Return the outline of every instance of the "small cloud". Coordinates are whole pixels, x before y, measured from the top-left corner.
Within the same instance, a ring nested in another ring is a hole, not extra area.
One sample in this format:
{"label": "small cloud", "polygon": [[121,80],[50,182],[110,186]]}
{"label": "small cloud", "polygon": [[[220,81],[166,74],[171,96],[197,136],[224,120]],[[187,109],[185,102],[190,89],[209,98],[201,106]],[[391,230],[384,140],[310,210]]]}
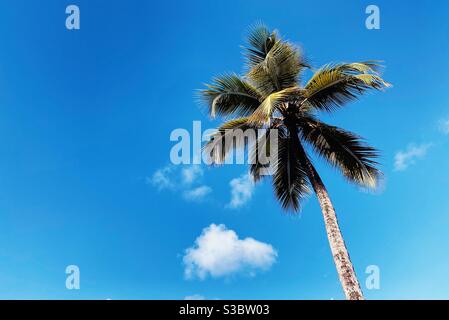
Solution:
{"label": "small cloud", "polygon": [[187,296],[183,299],[186,300],[206,300],[204,296],[198,294],[194,294],[194,295]]}
{"label": "small cloud", "polygon": [[183,195],[186,200],[193,201],[200,201],[204,199],[204,197],[212,192],[212,189],[209,187],[204,185],[199,187],[198,187],[191,190],[188,190],[183,193]]}
{"label": "small cloud", "polygon": [[233,179],[229,182],[231,189],[231,199],[227,206],[228,207],[234,209],[238,208],[242,206],[250,200],[253,194],[254,190],[254,183],[249,174],[245,174],[240,177]]}
{"label": "small cloud", "polygon": [[269,244],[258,241],[252,238],[239,239],[235,231],[227,229],[225,225],[218,225],[212,224],[208,227],[203,229],[202,233],[196,240],[194,246],[186,250],[183,260],[185,267],[185,274],[188,279],[196,277],[204,279],[209,275],[215,278],[227,276],[237,273],[245,273],[253,276],[257,270],[266,270],[270,268],[277,258],[277,251]]}
{"label": "small cloud", "polygon": [[167,166],[165,167],[157,170],[152,176],[153,177],[147,177],[146,179],[147,183],[151,184],[157,188],[158,190],[169,189],[173,189],[174,187],[173,172],[173,167],[171,166]]}
{"label": "small cloud", "polygon": [[415,164],[417,159],[421,159],[425,157],[428,151],[432,144],[424,144],[418,145],[410,144],[405,151],[399,151],[395,154],[394,163],[394,171],[403,171],[407,169],[411,165]]}
{"label": "small cloud", "polygon": [[449,133],[449,119],[443,119],[439,121],[439,128],[440,132],[446,135],[448,135]]}
{"label": "small cloud", "polygon": [[193,165],[182,169],[181,173],[182,177],[182,182],[185,184],[191,184],[195,182],[200,178],[203,176],[203,169],[198,165]]}
{"label": "small cloud", "polygon": [[208,186],[204,185],[199,186],[195,186],[203,175],[203,169],[197,165],[193,165],[185,167],[169,165],[155,171],[151,177],[146,177],[146,183],[151,184],[159,190],[165,190],[167,189],[173,192],[177,192],[182,194],[184,199],[190,201],[200,201],[213,190]]}

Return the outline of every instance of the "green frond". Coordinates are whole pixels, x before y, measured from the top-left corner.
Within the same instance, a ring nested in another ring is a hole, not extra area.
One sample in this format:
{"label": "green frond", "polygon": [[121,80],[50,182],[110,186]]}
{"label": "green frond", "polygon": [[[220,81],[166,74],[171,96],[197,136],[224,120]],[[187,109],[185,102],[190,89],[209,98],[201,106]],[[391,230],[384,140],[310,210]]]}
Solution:
{"label": "green frond", "polygon": [[298,136],[294,133],[289,133],[279,129],[278,146],[278,162],[275,167],[273,175],[273,185],[276,196],[285,210],[291,209],[295,211],[299,211],[301,199],[310,193],[309,181],[308,179],[307,172],[304,166],[304,160],[305,154],[301,153],[302,148],[300,148]]}
{"label": "green frond", "polygon": [[301,108],[305,111],[315,108],[316,109],[330,112],[336,108],[344,105],[348,102],[356,99],[358,95],[364,94],[367,90],[372,89],[380,90],[392,86],[382,79],[375,71],[380,65],[370,62],[344,64],[332,65],[327,65],[323,67],[316,72],[305,86],[305,99]]}
{"label": "green frond", "polygon": [[261,95],[256,88],[246,81],[235,74],[227,74],[216,78],[215,77],[212,84],[206,85],[207,89],[201,90],[200,93],[200,97],[208,106],[210,116],[214,118],[216,115],[223,116],[234,114],[241,116],[249,115],[256,110],[262,100]]}
{"label": "green frond", "polygon": [[210,140],[203,146],[203,152],[211,163],[212,164],[223,164],[230,151],[240,147],[240,148],[244,148],[248,146],[248,136],[244,136],[247,129],[254,129],[254,126],[248,123],[248,118],[238,118],[227,122],[218,128],[214,134],[212,134]]}
{"label": "green frond", "polygon": [[351,72],[372,73],[378,73],[381,67],[382,69],[383,65],[381,63],[384,61],[376,60],[370,60],[368,61],[351,63],[341,64],[340,65],[342,69]]}
{"label": "green frond", "polygon": [[282,124],[282,120],[274,118],[269,128],[262,132],[258,132],[257,141],[251,148],[250,153],[250,173],[252,177],[254,182],[258,182],[262,177],[261,172],[263,169],[269,171],[271,174],[272,163],[270,163],[271,149],[271,134],[279,135],[277,130]]}
{"label": "green frond", "polygon": [[318,154],[333,166],[339,169],[346,178],[350,181],[366,187],[375,188],[381,173],[376,167],[377,163],[374,159],[378,158],[378,152],[373,148],[367,145],[362,138],[355,134],[337,127],[328,125],[311,117],[303,117],[299,125],[302,139],[309,143]]}
{"label": "green frond", "polygon": [[281,110],[285,109],[285,104],[289,102],[294,102],[302,99],[303,90],[298,87],[290,87],[277,92],[271,94],[267,97],[265,99],[249,118],[249,122],[255,125],[261,125],[266,124],[269,122],[272,115],[275,110]]}
{"label": "green frond", "polygon": [[264,61],[268,53],[272,48],[278,39],[277,31],[270,31],[265,25],[261,23],[256,23],[250,30],[248,34],[248,42],[249,46],[245,47],[245,56],[247,60],[247,65],[249,69],[255,66]]}
{"label": "green frond", "polygon": [[264,97],[266,97],[272,93],[286,88],[298,85],[301,70],[306,66],[300,49],[294,46],[288,42],[283,40],[277,40],[266,54],[263,60],[251,66],[247,73],[247,77]]}
{"label": "green frond", "polygon": [[372,74],[357,74],[359,75],[354,75],[354,77],[361,81],[367,86],[374,89],[380,90],[384,88],[391,87],[391,84],[390,84],[386,82],[380,77],[376,75]]}

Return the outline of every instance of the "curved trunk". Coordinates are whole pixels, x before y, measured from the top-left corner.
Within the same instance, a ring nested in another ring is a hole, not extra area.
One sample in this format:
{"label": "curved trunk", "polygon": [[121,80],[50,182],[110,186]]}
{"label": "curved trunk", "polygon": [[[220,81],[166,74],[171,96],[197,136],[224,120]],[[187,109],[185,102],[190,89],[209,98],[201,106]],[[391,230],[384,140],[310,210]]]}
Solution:
{"label": "curved trunk", "polygon": [[341,283],[345,294],[348,300],[363,300],[364,298],[346,247],[338,223],[336,214],[327,191],[319,175],[311,163],[307,159],[307,169],[309,174],[309,178],[312,184],[314,190],[317,195],[323,215],[327,234],[333,257],[339,277]]}

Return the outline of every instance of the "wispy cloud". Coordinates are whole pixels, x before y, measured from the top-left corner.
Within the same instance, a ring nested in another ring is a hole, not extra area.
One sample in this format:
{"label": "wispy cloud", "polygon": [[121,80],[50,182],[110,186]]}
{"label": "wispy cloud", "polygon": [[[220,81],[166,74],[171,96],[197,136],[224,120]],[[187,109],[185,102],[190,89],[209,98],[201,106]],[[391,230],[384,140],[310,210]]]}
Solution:
{"label": "wispy cloud", "polygon": [[440,132],[446,135],[448,135],[449,133],[449,118],[445,119],[442,119],[440,120],[438,125]]}
{"label": "wispy cloud", "polygon": [[419,145],[411,144],[404,150],[399,151],[395,154],[394,163],[394,167],[395,171],[403,171],[407,169],[411,165],[415,164],[417,160],[425,157],[429,149],[433,145],[430,143],[426,143],[428,144],[423,144]]}
{"label": "wispy cloud", "polygon": [[184,167],[169,165],[155,171],[152,176],[146,178],[147,183],[152,185],[159,190],[168,190],[174,192],[181,193],[184,199],[190,201],[197,201],[203,200],[206,196],[212,192],[212,188],[206,185],[202,185],[198,186],[199,182],[200,182],[204,172],[201,166],[195,165]]}
{"label": "wispy cloud", "polygon": [[185,191],[183,194],[184,198],[189,201],[199,201],[203,200],[206,196],[212,192],[212,189],[208,186],[204,185],[193,189]]}
{"label": "wispy cloud", "polygon": [[240,177],[233,179],[229,182],[231,189],[231,199],[227,206],[228,207],[234,209],[241,207],[245,204],[251,199],[254,192],[254,182],[248,174],[245,174]]}
{"label": "wispy cloud", "polygon": [[159,169],[156,171],[154,173],[151,177],[147,177],[146,179],[147,183],[151,184],[157,188],[158,190],[169,189],[173,189],[175,185],[173,179],[173,167],[171,166],[166,166],[166,167]]}
{"label": "wispy cloud", "polygon": [[246,273],[252,275],[258,270],[267,270],[272,266],[277,257],[277,251],[269,244],[258,241],[252,238],[239,239],[235,231],[227,229],[225,225],[218,225],[212,224],[208,227],[203,229],[202,233],[196,240],[194,246],[186,250],[183,260],[185,267],[185,275],[188,279],[196,277],[204,279],[209,275],[213,277],[223,277],[238,273]]}
{"label": "wispy cloud", "polygon": [[187,184],[191,184],[197,181],[202,177],[204,172],[202,168],[198,165],[192,165],[182,169],[181,173],[182,175],[182,179],[183,183]]}

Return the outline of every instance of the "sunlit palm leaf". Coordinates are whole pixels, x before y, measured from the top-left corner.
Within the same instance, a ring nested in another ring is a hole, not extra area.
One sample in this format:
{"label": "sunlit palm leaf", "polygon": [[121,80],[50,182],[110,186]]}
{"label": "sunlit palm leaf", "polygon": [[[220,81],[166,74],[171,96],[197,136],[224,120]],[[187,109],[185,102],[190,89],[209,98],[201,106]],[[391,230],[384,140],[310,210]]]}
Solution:
{"label": "sunlit palm leaf", "polygon": [[339,64],[339,65],[341,69],[349,72],[362,73],[376,73],[376,75],[383,66],[381,63],[384,61],[373,60],[369,60],[369,61],[351,63]]}
{"label": "sunlit palm leaf", "polygon": [[301,71],[305,66],[300,50],[284,40],[277,40],[265,57],[264,60],[255,65],[248,71],[247,76],[259,91],[265,97],[274,92],[290,87],[298,85],[299,76]]}
{"label": "sunlit palm leaf", "polygon": [[255,87],[235,74],[230,74],[217,77],[214,79],[212,84],[206,85],[207,89],[200,91],[200,96],[202,99],[208,106],[211,117],[220,116],[226,116],[234,113],[243,116],[250,115],[260,105],[261,95]]}
{"label": "sunlit palm leaf", "polygon": [[306,110],[313,108],[326,111],[331,111],[338,107],[344,106],[344,104],[357,98],[357,96],[365,92],[370,89],[375,89],[379,90],[391,85],[384,81],[375,71],[379,65],[372,62],[359,63],[330,65],[325,66],[315,73],[306,85],[304,94],[305,99],[301,109]]}
{"label": "sunlit palm leaf", "polygon": [[249,46],[245,48],[245,56],[247,60],[247,64],[249,69],[264,61],[266,56],[278,39],[277,31],[271,31],[263,24],[259,23],[254,26],[250,31],[248,35],[248,40]]}
{"label": "sunlit palm leaf", "polygon": [[286,103],[291,102],[296,102],[302,100],[303,90],[298,87],[292,87],[279,91],[273,93],[267,97],[265,99],[249,118],[249,122],[255,125],[267,124],[270,120],[270,118],[275,110],[285,111],[286,107]]}

